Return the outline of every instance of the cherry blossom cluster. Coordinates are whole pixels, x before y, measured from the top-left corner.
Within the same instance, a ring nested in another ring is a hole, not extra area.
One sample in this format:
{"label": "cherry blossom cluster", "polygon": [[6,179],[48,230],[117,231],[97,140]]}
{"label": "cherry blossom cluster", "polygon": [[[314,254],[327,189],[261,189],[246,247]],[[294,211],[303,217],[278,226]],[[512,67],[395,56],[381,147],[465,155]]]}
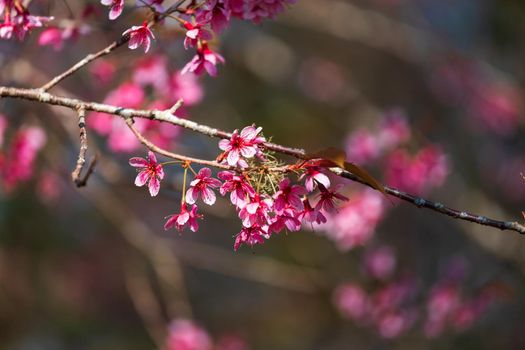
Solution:
{"label": "cherry blossom cluster", "polygon": [[[104,103],[130,108],[143,108],[164,110],[170,107],[180,99],[184,99],[184,107],[191,107],[202,100],[204,93],[194,74],[183,74],[179,71],[170,68],[166,57],[162,55],[151,55],[138,60],[132,67],[133,73],[131,77],[118,85],[107,94]],[[126,125],[120,121],[107,114],[94,112],[89,115],[88,124],[92,130],[107,138],[108,146],[113,152],[133,152],[141,145]],[[172,147],[177,140],[179,128],[167,123],[160,123],[144,119],[136,119],[134,126],[146,137],[157,145],[163,148]],[[101,60],[92,67],[91,71],[97,84],[107,84],[112,82],[116,69],[114,63],[105,60]],[[177,116],[185,116],[185,110],[181,107],[177,112]]]}
{"label": "cherry blossom cluster", "polygon": [[170,324],[164,349],[169,350],[246,350],[248,347],[245,341],[237,335],[225,335],[221,337],[214,343],[211,337],[206,330],[197,325],[192,321],[185,319],[176,319]]}
{"label": "cherry blossom cluster", "polygon": [[424,335],[428,337],[436,337],[449,328],[456,331],[465,331],[470,327],[487,312],[488,307],[504,296],[498,289],[489,284],[467,295],[461,285],[466,277],[465,260],[458,258],[451,259],[443,277],[426,291],[422,287],[423,282],[408,276],[395,277],[396,258],[392,248],[385,246],[379,246],[365,253],[362,270],[368,278],[375,280],[377,287],[373,290],[368,290],[355,283],[345,283],[341,285],[334,291],[333,298],[336,307],[344,317],[363,327],[375,328],[382,337],[391,339],[399,337],[420,324]]}
{"label": "cherry blossom cluster", "polygon": [[[337,211],[337,204],[349,199],[340,192],[340,186],[333,186],[321,167],[312,162],[306,162],[294,168],[301,174],[295,182],[286,173],[290,168],[279,166],[272,170],[272,155],[264,149],[265,137],[261,135],[261,129],[254,126],[248,126],[239,131],[235,129],[230,139],[224,139],[219,142],[219,147],[222,151],[217,160],[233,169],[219,172],[217,178],[213,178],[211,169],[204,167],[196,173],[189,162],[184,162],[185,173],[180,212],[169,217],[165,224],[165,229],[175,228],[180,231],[187,227],[194,232],[198,230],[198,220],[203,217],[198,211],[197,203],[201,201],[205,204],[212,205],[216,202],[216,189],[223,196],[228,195],[231,203],[236,209],[242,224],[242,228],[235,238],[234,249],[236,250],[243,244],[251,246],[264,243],[266,239],[285,230],[293,232],[300,230],[303,224],[316,225],[327,222],[326,216]],[[130,159],[130,164],[139,171],[135,181],[136,186],[147,186],[151,195],[159,194],[160,182],[165,176],[163,164],[158,162],[154,152],[149,152],[148,159],[136,157]],[[186,177],[189,169],[195,174],[186,190]]]}
{"label": "cherry blossom cluster", "polygon": [[43,27],[45,23],[53,20],[53,17],[36,16],[31,14],[28,9],[24,5],[22,1],[18,0],[0,0],[0,14],[3,15],[3,20],[0,24],[0,38],[5,39],[9,39],[16,37],[21,40],[25,39],[26,34],[30,32],[33,28]]}
{"label": "cherry blossom cluster", "polygon": [[[182,74],[189,72],[199,75],[205,72],[212,76],[217,76],[217,64],[225,62],[224,58],[210,48],[209,42],[213,37],[213,32],[219,34],[227,27],[232,17],[248,20],[258,23],[267,18],[275,18],[277,14],[283,11],[286,5],[295,2],[295,0],[207,0],[197,6],[179,10],[181,17],[168,16],[171,18],[175,18],[181,25],[185,32],[184,49],[195,48],[196,52],[194,56],[181,70]],[[144,22],[141,26],[132,26],[122,34],[129,37],[128,47],[133,50],[143,46],[145,52],[149,51],[152,41],[155,37],[148,23]],[[120,16],[124,7],[124,0],[101,0],[102,4],[110,7],[109,17],[112,21]],[[161,0],[138,0],[136,5],[147,7],[158,15],[162,15],[166,11]]]}

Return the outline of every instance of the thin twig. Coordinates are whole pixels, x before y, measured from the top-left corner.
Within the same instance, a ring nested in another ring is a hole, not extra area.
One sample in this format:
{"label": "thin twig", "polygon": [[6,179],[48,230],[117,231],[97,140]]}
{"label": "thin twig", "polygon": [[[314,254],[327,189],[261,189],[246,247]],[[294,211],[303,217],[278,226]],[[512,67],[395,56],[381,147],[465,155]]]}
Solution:
{"label": "thin twig", "polygon": [[[95,60],[109,54],[119,47],[127,43],[130,39],[130,35],[123,35],[118,39],[113,42],[105,48],[97,52],[88,55],[79,61],[62,73],[58,75],[53,78],[47,83],[40,88],[41,91],[46,92],[63,80],[90,63]],[[164,13],[160,14],[156,14],[153,20],[148,23],[148,27],[151,27],[172,13],[177,11],[181,3],[179,3],[174,5],[167,9]]]}
{"label": "thin twig", "polygon": [[231,166],[214,161],[199,159],[178,154],[165,150],[157,146],[153,143],[144,137],[133,124],[132,118],[125,121],[130,129],[140,142],[152,151],[170,158],[178,160],[185,161],[191,163],[197,163],[203,165],[211,166],[216,168],[230,170],[235,170],[235,168]]}
{"label": "thin twig", "polygon": [[[82,106],[87,110],[116,115],[128,120],[135,117],[166,122],[186,128],[211,137],[230,138],[231,134],[224,131],[177,117],[168,111],[150,110],[139,110],[73,99],[57,96],[35,89],[25,89],[0,86],[0,97],[17,98],[66,107],[77,110]],[[456,210],[428,200],[408,194],[395,188],[385,187],[385,193],[417,206],[427,208],[454,218],[504,230],[511,230],[525,235],[525,227],[517,222],[503,221],[496,220],[463,211]],[[292,148],[273,143],[263,143],[264,147],[279,153],[293,156],[299,159],[305,159],[307,154],[304,149]],[[337,175],[362,184],[369,186],[364,180],[352,173],[340,168],[331,168],[330,170]],[[171,153],[160,149],[164,155]],[[205,161],[209,165],[216,166],[210,161]],[[220,168],[225,168],[221,163]],[[152,144],[148,146],[157,147]]]}
{"label": "thin twig", "polygon": [[88,148],[87,133],[85,117],[85,113],[86,113],[85,109],[82,105],[78,110],[78,116],[79,120],[78,125],[80,132],[80,144],[79,153],[75,169],[71,173],[72,180],[79,188],[79,181],[81,172],[86,161],[86,155]]}

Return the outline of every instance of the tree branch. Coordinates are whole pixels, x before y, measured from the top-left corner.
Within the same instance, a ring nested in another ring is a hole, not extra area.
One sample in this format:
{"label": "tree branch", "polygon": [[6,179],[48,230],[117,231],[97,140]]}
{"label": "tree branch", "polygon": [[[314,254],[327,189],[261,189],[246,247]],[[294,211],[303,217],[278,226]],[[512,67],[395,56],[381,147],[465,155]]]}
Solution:
{"label": "tree branch", "polygon": [[80,130],[80,144],[79,153],[75,169],[72,171],[71,176],[72,180],[76,185],[78,187],[82,187],[86,185],[89,177],[92,173],[96,164],[96,156],[93,156],[91,160],[87,171],[83,177],[81,177],[81,173],[86,161],[86,154],[88,149],[87,132],[86,124],[85,119],[85,109],[82,105],[78,110],[78,114],[79,120],[78,126]]}
{"label": "tree branch", "polygon": [[[57,105],[77,110],[82,107],[86,110],[105,113],[119,116],[126,120],[128,124],[139,140],[149,148],[169,157],[185,157],[160,149],[144,138],[129,121],[133,118],[143,118],[171,123],[208,136],[222,138],[228,138],[232,135],[224,131],[177,117],[168,110],[164,111],[154,110],[139,110],[85,101],[52,95],[46,92],[35,89],[26,89],[0,86],[0,97],[17,98],[39,102],[51,105]],[[433,202],[404,192],[394,188],[384,187],[386,193],[416,206],[427,208],[454,218],[504,230],[511,230],[525,235],[525,227],[517,222],[501,221],[447,207],[440,203]],[[306,159],[306,150],[288,147],[273,143],[263,143],[265,148],[279,153],[293,156],[300,159]],[[344,178],[369,186],[364,180],[352,173],[340,168],[330,168],[333,173]],[[204,162],[211,166],[216,166],[215,162],[200,160],[192,158],[196,161]],[[219,168],[224,168],[223,164],[219,164]]]}

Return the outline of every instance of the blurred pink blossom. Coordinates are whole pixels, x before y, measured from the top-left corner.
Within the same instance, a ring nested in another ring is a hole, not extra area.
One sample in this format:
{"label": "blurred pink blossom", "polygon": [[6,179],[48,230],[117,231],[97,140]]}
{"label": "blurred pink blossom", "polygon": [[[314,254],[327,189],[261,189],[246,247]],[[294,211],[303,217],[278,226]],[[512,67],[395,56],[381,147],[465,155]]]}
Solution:
{"label": "blurred pink blossom", "polygon": [[391,277],[395,269],[396,265],[396,258],[394,254],[393,249],[387,246],[380,246],[371,250],[364,255],[364,270],[367,274],[373,278],[380,280],[386,280]]}
{"label": "blurred pink blossom", "polygon": [[102,59],[98,59],[92,63],[89,67],[90,72],[100,83],[105,84],[109,83],[112,80],[116,70],[115,64],[111,61]]}
{"label": "blurred pink blossom", "polygon": [[334,241],[340,250],[346,251],[358,246],[364,245],[372,238],[375,228],[384,215],[384,198],[382,194],[376,191],[367,189],[352,195],[349,201],[342,206],[337,213],[327,217],[328,223],[319,226],[326,234],[328,238]]}
{"label": "blurred pink blossom", "polygon": [[169,328],[169,332],[166,344],[166,350],[212,350],[212,340],[206,331],[189,320],[179,319],[172,322]]}
{"label": "blurred pink blossom", "polygon": [[368,303],[369,303],[367,295],[361,287],[350,283],[347,283],[339,286],[334,292],[333,297],[334,304],[342,315],[355,321],[362,321],[367,315],[369,307]]}
{"label": "blurred pink blossom", "polygon": [[46,143],[47,138],[45,132],[39,127],[34,126],[28,127],[27,126],[19,129],[13,138],[3,164],[2,169],[2,177],[4,186],[8,191],[13,189],[19,183],[30,179],[34,172],[34,162],[39,151],[43,148]]}
{"label": "blurred pink blossom", "polygon": [[440,186],[444,181],[449,171],[449,164],[446,156],[437,146],[429,146],[422,149],[412,157],[405,151],[400,149],[391,153],[386,162],[385,178],[388,185],[419,195],[427,193],[430,189]]}

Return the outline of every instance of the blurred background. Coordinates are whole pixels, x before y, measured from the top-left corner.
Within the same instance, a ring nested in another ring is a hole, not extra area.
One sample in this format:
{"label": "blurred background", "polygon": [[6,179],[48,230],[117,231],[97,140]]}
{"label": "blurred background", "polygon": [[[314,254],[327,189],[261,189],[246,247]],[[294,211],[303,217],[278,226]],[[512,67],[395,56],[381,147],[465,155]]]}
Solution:
{"label": "blurred background", "polygon": [[[158,197],[151,198],[145,189],[134,187],[135,170],[128,165],[129,157],[146,155],[146,150],[128,134],[123,121],[96,114],[88,115],[89,156],[98,153],[98,164],[86,187],[77,189],[69,178],[79,152],[77,120],[75,112],[26,101],[0,100],[3,178],[0,199],[0,349],[209,349],[208,341],[217,349],[524,349],[525,238],[513,233],[462,222],[436,213],[387,199],[356,184],[345,183],[344,193],[351,198],[332,219],[332,225],[272,237],[263,245],[233,251],[233,241],[241,226],[230,201],[220,197],[215,207],[199,206],[205,217],[197,233],[163,230],[165,217],[179,211],[182,169],[170,166]],[[61,83],[52,93],[132,107],[167,107],[181,96],[186,100],[181,116],[228,131],[255,123],[275,142],[311,150],[332,146],[347,150],[348,157],[385,183],[451,206],[500,220],[523,221],[525,187],[520,172],[525,172],[523,106],[525,3],[519,0],[299,0],[275,20],[256,24],[236,19],[211,46],[227,59],[216,78],[183,76],[177,73],[194,54],[182,46],[183,34],[173,20],[154,30],[157,38],[148,54],[123,47]],[[107,21],[107,8],[94,1],[31,1],[33,13],[71,19],[52,21],[57,30],[74,32],[58,45],[35,29],[26,40],[0,40],[0,85],[36,88],[89,53],[98,51],[120,36],[125,29],[142,22],[146,14],[131,1],[118,21]],[[174,127],[143,123],[139,127],[160,145],[179,153],[211,159],[218,155],[217,141]],[[193,338],[194,347],[179,348],[168,340],[177,336]],[[13,170],[10,159],[23,160],[24,170]]]}

